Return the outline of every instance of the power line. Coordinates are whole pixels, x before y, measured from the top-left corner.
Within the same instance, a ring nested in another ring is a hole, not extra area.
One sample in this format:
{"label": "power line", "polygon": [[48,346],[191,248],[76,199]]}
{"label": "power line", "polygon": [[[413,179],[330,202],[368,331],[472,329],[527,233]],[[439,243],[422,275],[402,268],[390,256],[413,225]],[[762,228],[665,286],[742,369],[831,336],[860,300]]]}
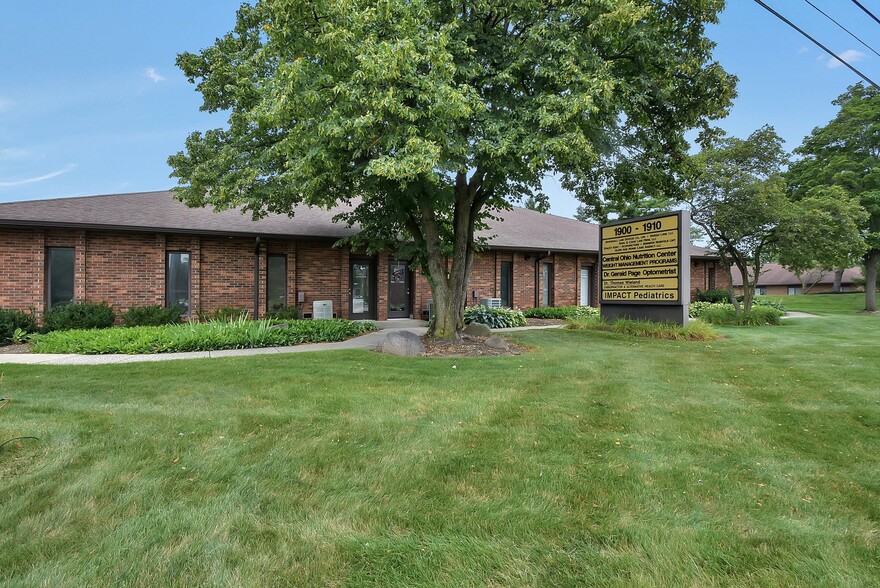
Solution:
{"label": "power line", "polygon": [[754,1],[772,14],[793,28],[830,55],[871,85],[880,90],[880,86],[825,46],[779,13],[770,7],[761,0]]}
{"label": "power line", "polygon": [[855,4],[860,8],[867,14],[875,21],[879,24],[880,24],[880,19],[872,13],[864,6],[857,0],[852,0],[854,4]]}
{"label": "power line", "polygon": [[879,57],[880,57],[880,53],[879,53],[869,45],[829,15],[814,4],[809,0],[803,0],[808,4],[847,33],[853,38],[855,39]]}

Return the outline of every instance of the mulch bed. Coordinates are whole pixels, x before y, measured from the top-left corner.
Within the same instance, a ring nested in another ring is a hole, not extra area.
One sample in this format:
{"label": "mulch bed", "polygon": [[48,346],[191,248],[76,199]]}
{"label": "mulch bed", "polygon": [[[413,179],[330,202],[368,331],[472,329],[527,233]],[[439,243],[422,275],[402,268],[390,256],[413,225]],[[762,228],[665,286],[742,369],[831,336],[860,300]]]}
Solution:
{"label": "mulch bed", "polygon": [[20,344],[16,345],[14,344],[12,345],[0,346],[0,354],[17,354],[30,353],[30,344]]}
{"label": "mulch bed", "polygon": [[470,357],[493,356],[509,356],[520,355],[528,350],[527,348],[508,341],[509,349],[505,350],[492,348],[485,345],[486,338],[474,337],[463,335],[461,340],[457,342],[444,341],[422,336],[421,339],[425,347],[425,356],[432,357]]}
{"label": "mulch bed", "polygon": [[526,318],[527,326],[542,326],[557,325],[561,325],[565,323],[565,319],[553,319],[531,318]]}

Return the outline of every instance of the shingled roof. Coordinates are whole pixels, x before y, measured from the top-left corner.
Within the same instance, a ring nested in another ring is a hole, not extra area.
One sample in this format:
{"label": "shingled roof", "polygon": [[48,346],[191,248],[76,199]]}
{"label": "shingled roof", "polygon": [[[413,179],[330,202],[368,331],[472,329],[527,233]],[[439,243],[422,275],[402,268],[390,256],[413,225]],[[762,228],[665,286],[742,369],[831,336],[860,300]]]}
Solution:
{"label": "shingled roof", "polygon": [[[238,210],[216,212],[209,208],[190,208],[178,201],[170,191],[149,192],[52,199],[6,203],[0,203],[0,226],[55,227],[134,231],[299,238],[324,238],[337,239],[355,234],[358,229],[332,220],[335,215],[350,209],[342,206],[328,210],[303,206],[295,208],[293,216],[272,214],[257,220]],[[494,213],[500,220],[488,219],[488,229],[477,234],[488,238],[492,248],[565,252],[597,252],[599,248],[599,225],[516,207],[511,210]],[[702,257],[708,255],[703,248],[693,247],[692,255]]]}
{"label": "shingled roof", "polygon": [[[764,265],[758,279],[758,286],[801,286],[801,281],[793,272],[778,264],[769,263]],[[807,280],[808,284],[834,284],[834,271],[811,270]],[[844,270],[842,284],[852,284],[854,279],[863,279],[861,268],[855,267]],[[732,267],[731,271],[733,286],[743,286],[742,276],[738,268]]]}

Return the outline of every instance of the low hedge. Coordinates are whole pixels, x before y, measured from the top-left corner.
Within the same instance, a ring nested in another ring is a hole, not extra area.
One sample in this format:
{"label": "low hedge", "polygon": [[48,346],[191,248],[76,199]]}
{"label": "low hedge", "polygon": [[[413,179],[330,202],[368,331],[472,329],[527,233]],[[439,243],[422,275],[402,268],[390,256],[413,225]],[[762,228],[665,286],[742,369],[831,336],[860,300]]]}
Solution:
{"label": "low hedge", "polygon": [[183,312],[181,308],[176,306],[166,308],[159,305],[151,305],[153,306],[135,307],[128,310],[123,316],[123,321],[126,327],[147,326],[159,326],[180,323]]}
{"label": "low hedge", "polygon": [[503,308],[492,308],[484,306],[474,306],[465,308],[464,317],[465,324],[474,323],[474,322],[484,324],[492,328],[506,328],[524,326],[526,325],[526,319],[522,312],[518,310]]}
{"label": "low hedge", "polygon": [[764,306],[753,306],[749,312],[745,313],[737,313],[731,304],[728,308],[718,307],[705,309],[700,315],[700,320],[714,325],[737,326],[751,326],[780,325],[783,312],[775,308]]}
{"label": "low hedge", "polygon": [[0,309],[0,345],[4,345],[13,342],[15,332],[33,333],[36,329],[36,318],[33,312],[26,313],[18,310]]}
{"label": "low hedge", "polygon": [[[698,301],[689,304],[689,316],[692,318],[702,318],[707,311],[712,311],[716,317],[719,317],[731,314],[735,314],[735,309],[732,303],[714,303]],[[760,308],[774,310],[778,312],[780,317],[787,312],[785,306],[781,303],[765,299],[755,299],[753,302],[752,310]],[[775,313],[767,313],[761,314],[759,310],[759,316],[771,316]]]}
{"label": "low hedge", "polygon": [[142,354],[240,349],[295,345],[305,343],[341,341],[376,329],[375,324],[370,322],[354,322],[340,319],[324,320],[297,320],[279,324],[270,320],[253,321],[242,319],[230,322],[217,320],[204,323],[192,322],[175,325],[130,327],[118,327],[100,330],[72,330],[52,332],[33,337],[31,350],[35,353],[122,354]]}
{"label": "low hedge", "polygon": [[730,302],[730,294],[728,290],[724,289],[712,289],[704,291],[697,289],[696,296],[698,302],[717,303],[725,303]]}
{"label": "low hedge", "polygon": [[53,331],[76,329],[104,329],[113,325],[116,318],[115,314],[111,306],[105,302],[98,303],[76,302],[56,307],[43,315],[44,330]]}
{"label": "low hedge", "polygon": [[597,316],[601,313],[598,308],[587,306],[561,306],[559,307],[543,307],[529,308],[522,311],[525,317],[530,318],[553,319],[562,319],[591,316]]}

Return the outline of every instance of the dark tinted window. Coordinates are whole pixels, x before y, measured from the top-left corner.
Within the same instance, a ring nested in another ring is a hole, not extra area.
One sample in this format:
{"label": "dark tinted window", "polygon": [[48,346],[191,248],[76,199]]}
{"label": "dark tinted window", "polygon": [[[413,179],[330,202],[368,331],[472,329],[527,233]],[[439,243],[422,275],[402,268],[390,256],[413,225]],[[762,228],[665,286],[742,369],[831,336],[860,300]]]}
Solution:
{"label": "dark tinted window", "polygon": [[500,293],[501,303],[503,307],[512,308],[512,283],[513,279],[512,272],[512,262],[502,261],[500,265]]}
{"label": "dark tinted window", "polygon": [[74,300],[74,248],[50,248],[47,254],[47,280],[48,288],[47,299],[48,309],[70,303]]}
{"label": "dark tinted window", "polygon": [[166,280],[166,307],[179,306],[182,310],[182,314],[190,315],[190,254],[187,252],[167,252]]}
{"label": "dark tinted window", "polygon": [[287,306],[287,260],[285,255],[268,255],[267,282],[267,307],[268,311],[283,309]]}

